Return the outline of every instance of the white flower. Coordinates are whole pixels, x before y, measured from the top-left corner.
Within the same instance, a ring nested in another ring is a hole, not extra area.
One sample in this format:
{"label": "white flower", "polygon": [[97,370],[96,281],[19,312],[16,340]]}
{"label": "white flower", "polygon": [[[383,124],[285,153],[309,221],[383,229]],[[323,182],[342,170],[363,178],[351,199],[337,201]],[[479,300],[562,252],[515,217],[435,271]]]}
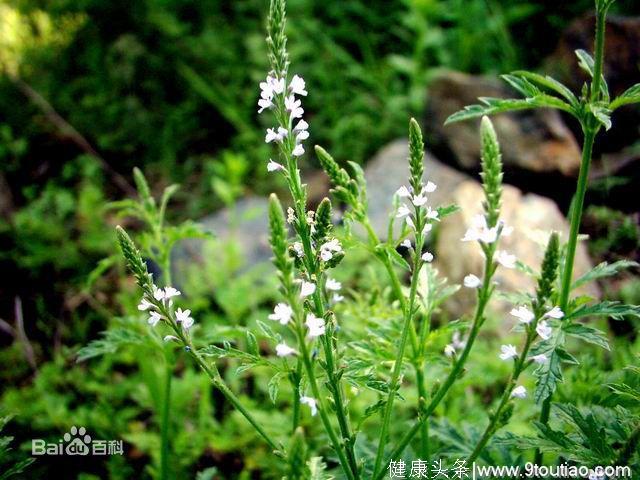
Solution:
{"label": "white flower", "polygon": [[293,94],[285,98],[285,106],[286,110],[290,112],[291,118],[301,118],[304,112],[303,108],[301,106],[301,102],[298,98],[297,100]]}
{"label": "white flower", "polygon": [[343,296],[339,294],[335,293],[332,298],[333,303],[338,303],[344,300],[344,296]]}
{"label": "white flower", "polygon": [[334,252],[337,253],[342,252],[342,247],[337,239],[333,239],[323,244],[320,248],[320,256],[323,261],[329,261],[333,256]]}
{"label": "white flower", "polygon": [[457,350],[463,349],[466,345],[466,341],[462,341],[460,336],[460,332],[456,330],[452,336],[452,337],[451,345]]}
{"label": "white flower", "polygon": [[432,253],[428,252],[424,252],[421,258],[422,258],[423,261],[428,262],[428,263],[433,261],[434,257]]}
{"label": "white flower", "polygon": [[425,205],[427,202],[427,197],[421,194],[413,196],[412,201],[413,204],[418,207]]}
{"label": "white flower", "polygon": [[317,286],[313,283],[305,281],[302,281],[301,288],[300,297],[304,298],[311,295],[315,292]]}
{"label": "white flower", "polygon": [[316,317],[313,313],[307,313],[305,324],[309,330],[308,335],[309,338],[315,338],[320,336],[325,333],[325,324],[324,319]]}
{"label": "white flower", "polygon": [[552,332],[552,329],[547,323],[545,320],[539,322],[536,328],[536,331],[540,337],[544,340],[548,340],[551,336]]}
{"label": "white flower", "polygon": [[277,345],[276,346],[276,353],[278,357],[284,357],[297,354],[296,350],[288,346],[285,342],[282,342]]}
{"label": "white flower", "polygon": [[512,269],[515,268],[517,259],[515,255],[510,254],[503,250],[501,250],[496,253],[496,261],[501,265],[506,268]]}
{"label": "white flower", "polygon": [[270,159],[267,165],[267,171],[270,172],[284,170],[284,166]]}
{"label": "white flower", "polygon": [[163,301],[165,298],[165,291],[162,289],[154,285],[153,288],[153,295],[155,300],[159,301]]}
{"label": "white flower", "polygon": [[511,315],[519,319],[520,322],[524,324],[529,324],[535,317],[534,313],[524,306],[520,306],[516,308],[513,308],[510,312]]}
{"label": "white flower", "polygon": [[405,222],[406,220],[407,225],[408,225],[413,229],[415,230],[415,225],[413,219],[409,216],[407,216]]}
{"label": "white flower", "polygon": [[163,339],[164,342],[177,341],[179,341],[178,337],[177,337],[173,335],[166,335]]}
{"label": "white flower", "polygon": [[423,188],[423,192],[427,193],[431,193],[435,191],[437,189],[437,185],[434,183],[430,181],[428,181],[426,185]]}
{"label": "white flower", "polygon": [[433,228],[433,225],[428,223],[423,227],[422,234],[425,235],[430,232]]}
{"label": "white flower", "polygon": [[293,94],[295,94],[303,96],[307,96],[308,92],[305,89],[306,85],[304,79],[296,74],[290,81],[289,88]]}
{"label": "white flower", "polygon": [[480,279],[480,278],[473,274],[468,274],[470,275],[465,276],[463,282],[465,287],[473,289],[478,288],[480,287],[482,283]]}
{"label": "white flower", "polygon": [[400,205],[397,211],[396,218],[401,218],[410,215],[411,212],[409,208],[404,204],[403,204],[401,205]]}
{"label": "white flower", "polygon": [[260,107],[258,110],[259,115],[261,113],[266,109],[270,108],[273,104],[271,99],[261,98],[258,101],[258,106]]}
{"label": "white flower", "polygon": [[287,223],[292,224],[295,222],[295,212],[293,208],[292,207],[288,207],[287,210]]}
{"label": "white flower", "polygon": [[503,220],[499,220],[499,225],[502,227],[501,234],[502,237],[507,237],[511,235],[513,233],[514,227],[510,226],[507,226]]}
{"label": "white flower", "polygon": [[335,291],[339,291],[342,287],[342,284],[334,279],[330,278],[327,278],[326,283],[325,285],[327,290]]}
{"label": "white flower", "polygon": [[408,249],[412,248],[412,244],[410,240],[408,239],[406,239],[402,241],[400,245],[401,246]]}
{"label": "white flower", "polygon": [[303,146],[301,144],[297,144],[294,148],[292,152],[292,155],[298,157],[303,155],[305,151]]}
{"label": "white flower", "polygon": [[148,323],[154,327],[155,327],[160,320],[164,318],[164,317],[157,312],[155,311],[150,311],[150,316],[148,320]]}
{"label": "white flower", "polygon": [[396,192],[396,196],[397,195],[402,198],[406,198],[411,197],[411,194],[409,190],[406,186],[402,185]]}
{"label": "white flower", "polygon": [[564,312],[557,306],[556,306],[552,308],[552,309],[545,313],[544,317],[547,317],[556,319],[560,319],[564,317]]}
{"label": "white flower", "polygon": [[288,131],[282,127],[278,127],[277,131],[268,127],[265,138],[265,143],[270,143],[274,141],[278,142],[282,142],[283,139],[288,136]]}
{"label": "white flower", "polygon": [[299,143],[309,138],[309,133],[307,130],[303,130],[296,134],[296,142]]}
{"label": "white flower", "polygon": [[293,314],[293,310],[288,304],[284,303],[278,303],[274,308],[274,312],[267,317],[271,320],[278,321],[282,325],[288,324],[291,319]]}
{"label": "white flower", "polygon": [[526,394],[527,392],[525,387],[523,386],[518,386],[513,389],[511,396],[513,398],[519,398],[521,399],[526,398]]}
{"label": "white flower", "polygon": [[548,360],[547,356],[544,354],[540,354],[538,355],[537,355],[530,357],[530,360],[534,361],[535,363],[542,364],[546,363]]}
{"label": "white flower", "polygon": [[492,243],[496,241],[498,229],[498,227],[488,228],[485,217],[479,214],[472,219],[472,225],[467,230],[462,240],[463,242],[472,241],[481,241],[485,243]]}
{"label": "white flower", "polygon": [[426,217],[430,219],[437,220],[439,215],[438,211],[431,208],[432,207],[427,207]]}
{"label": "white flower", "polygon": [[501,353],[499,356],[501,360],[509,360],[509,359],[517,357],[517,351],[515,346],[511,345],[502,345],[501,348]]}
{"label": "white flower", "polygon": [[314,416],[317,414],[317,402],[314,398],[306,396],[301,396],[300,398],[300,402],[301,404],[305,404],[309,406],[311,411],[311,415]]}
{"label": "white flower", "polygon": [[294,128],[294,129],[295,132],[299,132],[308,130],[309,126],[309,125],[304,119],[300,119],[299,121]]}
{"label": "white flower", "polygon": [[180,296],[181,292],[178,290],[170,286],[169,286],[165,288],[165,299],[169,299],[176,296]]}
{"label": "white flower", "polygon": [[187,330],[193,325],[194,319],[190,316],[191,312],[189,309],[183,311],[181,308],[178,308],[175,313],[176,317],[176,321],[181,323],[183,328]]}
{"label": "white flower", "polygon": [[453,345],[449,344],[445,346],[444,353],[449,358],[455,355],[456,351],[456,350]]}
{"label": "white flower", "polygon": [[154,307],[155,306],[144,297],[141,300],[140,304],[138,306],[138,310],[141,311],[145,311],[149,309]]}
{"label": "white flower", "polygon": [[304,250],[303,246],[301,242],[294,242],[293,247],[295,254],[300,258],[302,258],[304,255]]}

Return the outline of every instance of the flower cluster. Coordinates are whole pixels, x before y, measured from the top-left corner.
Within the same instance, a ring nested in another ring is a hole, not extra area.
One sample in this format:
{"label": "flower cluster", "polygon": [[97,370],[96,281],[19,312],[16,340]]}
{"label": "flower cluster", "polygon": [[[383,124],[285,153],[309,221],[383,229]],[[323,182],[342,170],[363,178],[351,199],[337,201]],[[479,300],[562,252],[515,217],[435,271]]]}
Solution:
{"label": "flower cluster", "polygon": [[[438,186],[429,180],[420,190],[416,195],[412,187],[402,186],[396,191],[396,195],[400,198],[405,199],[415,207],[422,207],[426,205],[428,200],[426,194],[434,192]],[[416,228],[416,213],[415,209],[410,209],[407,203],[403,203],[397,208],[396,218],[404,218],[408,226],[415,230]],[[438,211],[427,206],[425,214],[425,218],[432,221],[439,220]],[[433,227],[432,223],[425,223],[421,234],[429,233]]]}
{"label": "flower cluster", "polygon": [[[266,109],[274,109],[279,113],[286,112],[287,118],[287,126],[281,125],[277,127],[267,129],[264,142],[269,143],[273,142],[282,144],[287,138],[294,137],[295,141],[289,153],[296,157],[303,155],[305,151],[302,142],[309,138],[308,123],[301,117],[304,113],[301,100],[295,96],[304,96],[308,95],[304,79],[298,75],[294,75],[287,87],[285,78],[279,78],[269,74],[264,82],[260,82],[260,98],[258,102],[258,113],[262,113]],[[270,172],[285,170],[283,165],[270,159],[266,169]],[[293,124],[298,120],[294,127]]]}
{"label": "flower cluster", "polygon": [[[173,287],[168,286],[163,289],[153,285],[151,298],[145,294],[142,298],[138,306],[138,310],[143,311],[149,311],[149,316],[148,323],[154,327],[162,320],[166,321],[167,317],[161,311],[167,308],[171,309],[173,305],[173,298],[181,295],[181,292]],[[194,325],[194,320],[191,316],[191,311],[178,308],[174,313],[176,322],[180,324],[184,330],[188,331]]]}

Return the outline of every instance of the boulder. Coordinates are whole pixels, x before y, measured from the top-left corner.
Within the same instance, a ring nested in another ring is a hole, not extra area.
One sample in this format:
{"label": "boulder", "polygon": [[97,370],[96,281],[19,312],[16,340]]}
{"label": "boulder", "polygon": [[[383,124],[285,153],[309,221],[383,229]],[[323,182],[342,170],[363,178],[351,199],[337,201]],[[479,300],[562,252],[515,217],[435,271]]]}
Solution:
{"label": "boulder", "polygon": [[[365,168],[365,175],[369,200],[369,214],[375,230],[382,237],[386,236],[388,221],[392,208],[392,199],[399,186],[408,184],[408,160],[409,154],[408,139],[398,139],[387,145],[368,162]],[[429,195],[429,201],[432,206],[452,204],[451,194],[459,184],[470,178],[466,175],[439,161],[430,153],[426,151],[424,160],[425,168],[425,177],[438,185],[437,191]]]}
{"label": "boulder", "polygon": [[[581,155],[579,147],[574,136],[564,123],[559,112],[547,109],[540,109],[498,115],[492,118],[499,138],[509,140],[502,142],[503,159],[506,169],[532,171],[537,173],[558,172],[565,176],[576,176],[580,166]],[[445,120],[452,114],[468,105],[478,103],[478,97],[520,97],[500,80],[454,72],[446,72],[435,78],[429,89],[429,100],[426,128],[429,138],[433,140],[436,151],[451,157],[461,167],[468,170],[477,170],[480,162],[479,120],[462,122],[444,126]]]}
{"label": "boulder", "polygon": [[[555,230],[561,234],[561,239],[567,241],[569,226],[567,221],[554,202],[546,198],[533,194],[523,194],[519,189],[505,184],[503,192],[501,218],[510,226],[514,227],[513,235],[500,239],[500,248],[516,255],[520,261],[538,271],[544,254],[544,250],[550,233]],[[481,277],[484,261],[480,247],[474,242],[460,242],[474,215],[482,212],[482,201],[484,197],[481,184],[475,180],[467,180],[459,185],[451,194],[451,200],[462,208],[455,216],[446,219],[440,224],[436,238],[434,266],[452,282],[461,284],[464,277],[471,273]],[[507,269],[500,267],[495,278],[500,285],[500,289],[507,292],[535,292],[535,280],[515,269]],[[468,311],[474,303],[475,292],[464,288],[447,306],[452,314],[459,315]],[[593,268],[584,244],[579,244],[576,256],[574,274],[578,276]],[[599,291],[593,283],[582,289],[581,293],[599,298]],[[510,308],[506,303],[498,304],[498,310],[503,311]]]}

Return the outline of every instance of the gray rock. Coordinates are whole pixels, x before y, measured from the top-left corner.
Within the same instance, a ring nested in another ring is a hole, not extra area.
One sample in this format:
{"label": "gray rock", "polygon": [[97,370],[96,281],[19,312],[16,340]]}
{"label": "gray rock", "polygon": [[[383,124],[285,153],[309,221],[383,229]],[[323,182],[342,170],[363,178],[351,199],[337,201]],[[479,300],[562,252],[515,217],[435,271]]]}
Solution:
{"label": "gray rock", "polygon": [[[369,200],[369,214],[376,233],[385,237],[389,218],[392,208],[392,199],[399,186],[408,184],[408,164],[409,148],[407,139],[398,139],[383,148],[365,167],[365,175]],[[470,178],[466,175],[442,163],[426,151],[424,163],[425,167],[425,177],[438,185],[437,191],[429,195],[430,205],[446,205],[452,203],[452,198],[451,194],[459,184]]]}
{"label": "gray rock", "polygon": [[[492,118],[499,138],[506,139],[501,142],[504,163],[506,168],[514,167],[520,169],[537,172],[558,172],[567,176],[576,176],[579,169],[581,157],[578,145],[572,133],[565,125],[558,112],[546,109],[496,115]],[[455,72],[446,72],[436,78],[430,86],[428,112],[426,119],[427,129],[438,149],[449,151],[463,169],[474,169],[479,166],[480,158],[479,120],[462,122],[444,126],[445,120],[452,114],[468,105],[478,104],[478,97],[520,97],[498,80]]]}
{"label": "gray rock", "polygon": [[[524,194],[514,186],[504,185],[501,218],[510,226],[515,227],[512,235],[501,239],[499,248],[516,255],[519,260],[538,272],[544,253],[544,249],[550,233],[554,231],[559,232],[563,241],[568,239],[569,224],[554,202],[546,198],[533,194]],[[455,216],[446,219],[440,224],[436,240],[434,264],[439,271],[452,282],[461,284],[464,277],[471,273],[481,277],[484,260],[479,247],[475,242],[460,242],[474,215],[482,212],[482,201],[484,197],[481,184],[475,180],[467,180],[451,192],[452,200],[462,208]],[[500,289],[507,292],[535,292],[535,280],[514,269],[499,268],[495,277],[500,285]],[[464,288],[447,306],[452,314],[459,315],[469,311],[475,301],[475,292]],[[583,274],[593,267],[584,244],[580,244],[577,251],[574,272],[575,277]],[[600,296],[599,290],[593,283],[582,289],[580,293],[596,297]],[[498,303],[498,311],[508,310],[510,306]]]}

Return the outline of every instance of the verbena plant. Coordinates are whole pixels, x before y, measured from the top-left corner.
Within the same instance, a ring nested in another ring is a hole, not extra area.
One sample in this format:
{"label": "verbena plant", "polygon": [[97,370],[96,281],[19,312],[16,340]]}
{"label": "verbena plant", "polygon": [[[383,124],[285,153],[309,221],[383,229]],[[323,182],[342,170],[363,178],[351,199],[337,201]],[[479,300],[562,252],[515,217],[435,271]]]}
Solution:
{"label": "verbena plant", "polygon": [[[260,86],[259,112],[270,115],[274,125],[266,131],[265,141],[275,146],[277,158],[268,162],[267,169],[282,176],[292,198],[286,212],[275,194],[269,198],[270,241],[280,284],[281,303],[276,304],[268,322],[258,322],[259,331],[247,331],[244,349],[228,341],[218,345],[203,345],[191,334],[194,321],[189,310],[175,307],[181,293],[171,285],[169,257],[173,240],[189,234],[172,232],[162,225],[169,194],[157,206],[141,174],[136,172],[142,202],[129,204],[131,211],[146,219],[151,231],[144,235],[146,256],[152,255],[162,269],[164,287],[158,286],[138,248],[120,226],[117,234],[124,257],[142,292],[139,310],[149,313],[149,322],[169,346],[178,344],[277,455],[286,460],[286,476],[293,479],[330,478],[325,465],[336,466],[346,479],[379,479],[404,467],[399,462],[408,447],[424,462],[434,458],[443,441],[436,442],[430,429],[436,410],[464,373],[467,360],[488,317],[488,308],[497,291],[494,277],[498,268],[520,268],[516,258],[499,247],[500,240],[514,229],[501,220],[502,166],[498,138],[487,115],[531,108],[558,108],[579,120],[584,132],[583,160],[571,213],[571,227],[566,247],[557,233],[550,233],[535,292],[517,295],[518,302],[511,311],[523,336],[521,346],[503,345],[499,357],[512,365],[512,371],[484,426],[454,447],[468,463],[478,458],[493,461],[484,454],[493,436],[511,420],[515,400],[531,397],[541,404],[537,438],[501,436],[501,444],[530,449],[540,462],[545,451],[578,463],[593,465],[631,461],[640,434],[638,417],[621,407],[613,411],[582,412],[572,405],[558,405],[568,429],[578,429],[578,434],[568,435],[548,427],[552,396],[562,378],[562,365],[579,363],[568,350],[567,338],[575,338],[609,349],[605,333],[580,321],[586,317],[640,316],[640,307],[582,297],[572,297],[572,291],[588,282],[614,274],[634,262],[603,263],[574,281],[573,267],[593,145],[599,130],[611,127],[611,113],[622,105],[640,102],[640,84],[611,101],[602,72],[605,18],[612,1],[598,0],[595,59],[583,51],[577,52],[581,65],[592,78],[578,96],[553,79],[529,72],[516,72],[503,78],[527,98],[521,100],[487,99],[450,117],[449,122],[481,117],[483,213],[475,217],[461,241],[477,243],[485,259],[483,272],[469,272],[463,286],[476,291],[475,310],[470,317],[438,328],[434,318],[442,305],[459,287],[447,284],[430,264],[434,255],[425,249],[433,227],[457,210],[455,206],[428,206],[428,197],[438,186],[425,179],[424,144],[417,121],[409,122],[409,176],[395,194],[386,239],[382,240],[374,230],[367,213],[367,190],[362,169],[353,162],[341,167],[322,147],[315,147],[316,154],[332,185],[333,199],[345,205],[344,230],[334,230],[332,202],[326,198],[312,211],[298,165],[309,132],[301,101],[307,94],[305,81],[298,75],[290,75],[285,30],[285,0],[270,0],[267,41],[271,70]],[[335,304],[348,301],[339,292],[342,286],[330,275],[347,253],[344,242],[360,243],[383,268],[390,286],[388,300],[399,322],[373,329],[368,338],[353,338],[353,326],[340,321]],[[274,372],[268,388],[274,402],[283,378],[291,384],[291,425],[274,436],[228,387],[215,362],[226,357],[240,360],[242,372],[258,365]],[[318,416],[331,448],[325,459],[308,453],[309,431],[304,429],[303,415]],[[391,424],[408,388],[416,391],[415,415],[396,439]],[[435,384],[427,384],[426,375],[435,355],[449,360],[448,372]],[[452,325],[464,333],[439,353],[431,350],[433,336],[440,330],[449,335]],[[377,398],[364,412],[351,406],[354,394],[349,387],[376,392]],[[613,393],[639,398],[625,383],[612,385]],[[532,396],[521,381],[528,370],[537,380]],[[257,336],[271,342],[275,356],[260,349]],[[617,433],[611,444],[600,437],[613,427]],[[361,225],[364,237],[352,233],[354,223]]]}

